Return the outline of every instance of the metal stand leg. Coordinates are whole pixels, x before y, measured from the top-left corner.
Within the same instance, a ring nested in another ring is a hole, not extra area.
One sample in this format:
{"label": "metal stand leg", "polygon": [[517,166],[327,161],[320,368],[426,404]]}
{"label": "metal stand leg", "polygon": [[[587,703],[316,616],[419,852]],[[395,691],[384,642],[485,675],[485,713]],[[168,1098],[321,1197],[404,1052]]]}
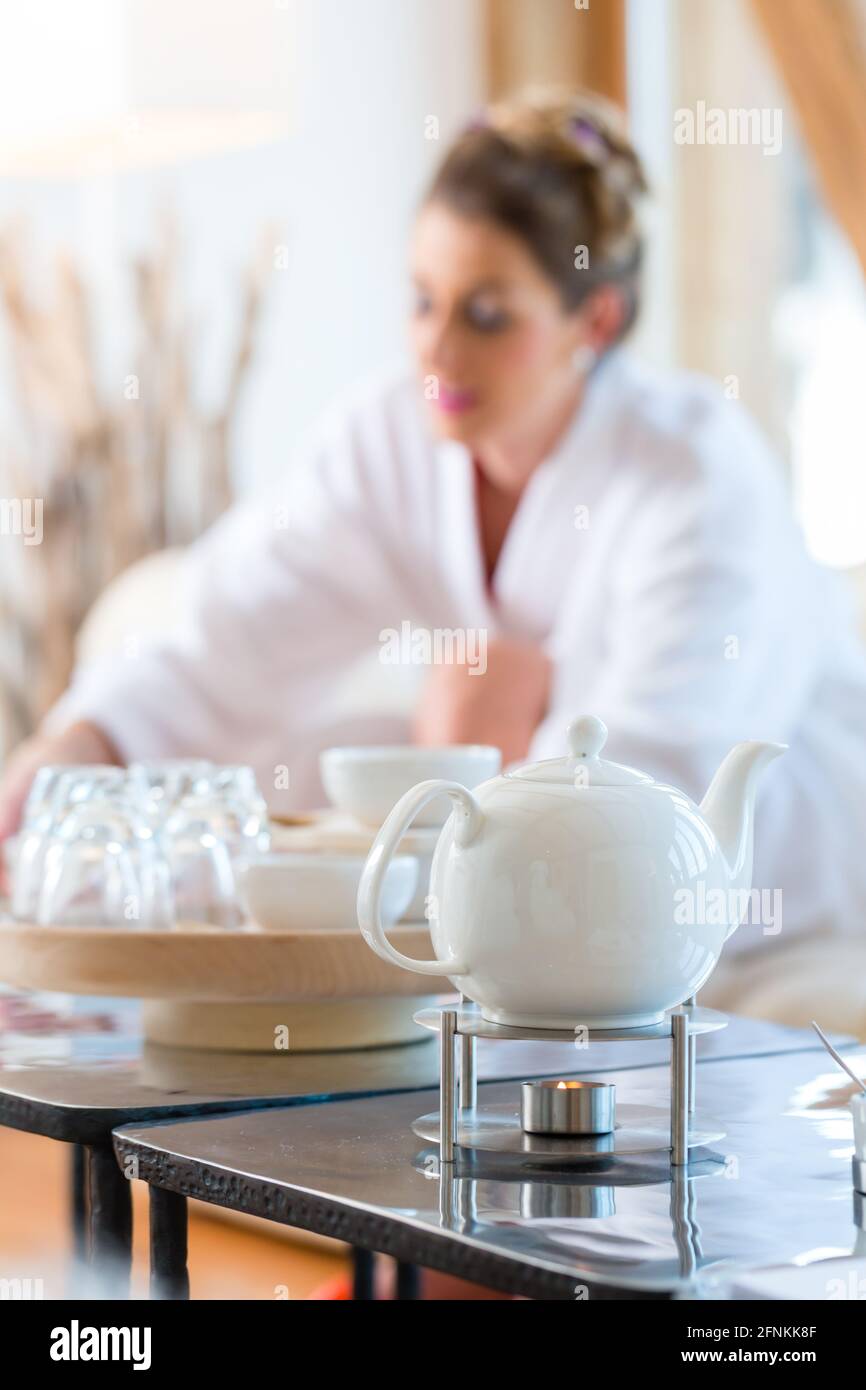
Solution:
{"label": "metal stand leg", "polygon": [[353,1251],[353,1282],[352,1299],[356,1301],[372,1301],[375,1297],[374,1289],[375,1257],[373,1252],[355,1247]]}
{"label": "metal stand leg", "polygon": [[457,1099],[455,1071],[455,1044],[457,1017],[456,1010],[442,1010],[440,1036],[440,1164],[452,1164],[454,1160],[454,1148],[457,1132]]}
{"label": "metal stand leg", "polygon": [[114,1299],[128,1298],[132,1259],[132,1213],[131,1184],[120,1170],[111,1144],[88,1145],[90,1210],[90,1256],[97,1287]]}
{"label": "metal stand leg", "polygon": [[[689,1112],[694,1114],[696,1106],[696,1057],[697,1035],[690,1030],[688,1042],[689,1098]],[[697,1003],[697,996],[693,995],[685,1001],[686,1008],[694,1008]]]}
{"label": "metal stand leg", "polygon": [[189,1279],[187,1265],[188,1241],[188,1224],[187,1201],[183,1195],[156,1187],[149,1188],[150,1234],[150,1298],[162,1300],[189,1300]]}
{"label": "metal stand leg", "polygon": [[398,1261],[396,1275],[396,1299],[400,1301],[418,1300],[420,1296],[420,1271],[418,1266]]}
{"label": "metal stand leg", "polygon": [[671,1054],[671,1138],[672,1164],[679,1166],[688,1164],[689,1101],[689,1019],[687,1013],[675,1012],[671,1015],[672,1027]]}
{"label": "metal stand leg", "polygon": [[475,1036],[461,1035],[460,1102],[460,1110],[475,1110],[477,1098],[476,1055],[476,1040]]}

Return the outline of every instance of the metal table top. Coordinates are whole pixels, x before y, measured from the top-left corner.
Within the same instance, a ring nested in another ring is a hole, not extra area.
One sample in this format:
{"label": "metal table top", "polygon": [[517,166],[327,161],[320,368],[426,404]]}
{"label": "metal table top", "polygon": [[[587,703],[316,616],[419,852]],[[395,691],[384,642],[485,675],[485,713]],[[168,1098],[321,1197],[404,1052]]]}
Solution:
{"label": "metal table top", "polygon": [[[435,1090],[144,1126],[123,1126],[113,1137],[119,1160],[147,1182],[207,1201],[336,1237],[498,1288],[541,1298],[716,1296],[734,1270],[851,1254],[856,1242],[851,1179],[852,1127],[847,1103],[852,1087],[819,1046],[798,1052],[705,1062],[699,1068],[697,1122],[717,1118],[728,1136],[696,1152],[687,1170],[672,1170],[664,1154],[555,1176],[525,1167],[475,1166],[465,1154],[452,1173],[440,1177],[437,1151],[412,1133],[412,1120],[437,1106]],[[602,1072],[625,1101],[666,1106],[670,1070],[657,1067]],[[479,1105],[514,1100],[515,1086],[491,1082],[479,1087]],[[866,1051],[848,1053],[861,1072],[866,1068]]]}
{"label": "metal table top", "polygon": [[[143,1044],[138,1029],[138,1011],[132,1001],[76,1000],[70,1018],[77,1027],[60,1031],[47,1015],[45,1030],[18,1031],[0,1028],[0,1124],[68,1141],[86,1143],[105,1141],[116,1126],[131,1122],[426,1088],[438,1082],[438,1042],[419,1026],[418,1043],[357,1051],[263,1055],[173,1048]],[[600,1043],[576,1051],[574,1044],[538,1042],[495,1043],[478,1040],[478,1079],[488,1080],[659,1065],[669,1058],[670,1040]],[[706,1060],[797,1051],[816,1045],[814,1035],[762,1021],[733,1018],[728,1028],[697,1040],[698,1058]]]}

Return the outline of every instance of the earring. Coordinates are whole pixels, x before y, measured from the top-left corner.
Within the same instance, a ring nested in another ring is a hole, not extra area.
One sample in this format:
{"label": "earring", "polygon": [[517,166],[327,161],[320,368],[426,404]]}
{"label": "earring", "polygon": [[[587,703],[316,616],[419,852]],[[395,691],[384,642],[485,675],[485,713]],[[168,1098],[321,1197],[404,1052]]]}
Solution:
{"label": "earring", "polygon": [[572,362],[575,372],[581,376],[588,375],[596,364],[598,360],[598,354],[591,346],[585,344],[575,350],[572,357]]}

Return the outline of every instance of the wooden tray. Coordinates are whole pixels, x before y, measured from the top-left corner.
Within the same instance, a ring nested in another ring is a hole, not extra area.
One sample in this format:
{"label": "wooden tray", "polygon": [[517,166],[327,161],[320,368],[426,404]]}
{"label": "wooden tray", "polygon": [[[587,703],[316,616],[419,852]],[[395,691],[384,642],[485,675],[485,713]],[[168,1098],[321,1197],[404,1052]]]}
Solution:
{"label": "wooden tray", "polygon": [[[355,929],[342,932],[279,933],[254,930],[229,931],[190,923],[167,931],[99,928],[53,927],[8,923],[0,925],[0,981],[16,987],[89,995],[210,1002],[316,1001],[378,997],[414,997],[452,991],[454,987],[444,978],[416,975],[378,958]],[[424,924],[395,926],[390,934],[398,950],[417,958],[429,958],[432,953],[428,927]]]}

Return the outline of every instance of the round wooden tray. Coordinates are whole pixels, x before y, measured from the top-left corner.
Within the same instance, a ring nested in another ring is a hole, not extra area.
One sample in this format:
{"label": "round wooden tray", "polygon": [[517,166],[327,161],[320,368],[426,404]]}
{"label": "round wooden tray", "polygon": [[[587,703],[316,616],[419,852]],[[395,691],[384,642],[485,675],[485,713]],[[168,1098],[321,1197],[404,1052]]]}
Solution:
{"label": "round wooden tray", "polygon": [[[282,933],[252,929],[232,931],[189,923],[164,931],[107,928],[47,927],[16,923],[0,923],[0,982],[17,987],[77,994],[207,1002],[321,1001],[378,997],[413,997],[453,991],[453,986],[444,978],[416,975],[380,959],[355,929],[341,932]],[[396,925],[389,934],[398,950],[420,959],[431,957],[429,930],[425,924]]]}

